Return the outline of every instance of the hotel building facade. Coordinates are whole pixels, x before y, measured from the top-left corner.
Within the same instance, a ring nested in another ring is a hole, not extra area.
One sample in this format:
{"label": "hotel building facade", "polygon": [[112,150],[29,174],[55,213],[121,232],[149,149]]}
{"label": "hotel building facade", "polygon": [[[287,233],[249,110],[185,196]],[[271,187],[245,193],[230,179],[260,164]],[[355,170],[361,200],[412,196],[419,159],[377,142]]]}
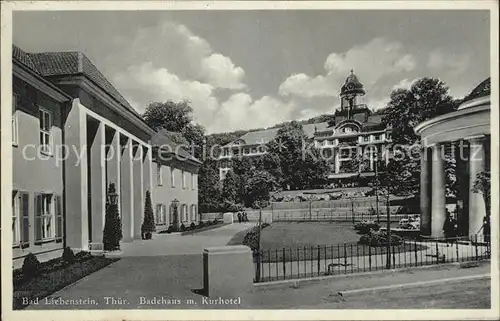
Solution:
{"label": "hotel building facade", "polygon": [[[335,185],[340,185],[358,174],[346,165],[356,153],[365,155],[367,165],[360,175],[367,178],[375,176],[374,164],[377,154],[388,160],[390,156],[391,134],[391,129],[382,123],[382,115],[373,113],[364,102],[365,89],[352,69],[340,91],[341,106],[333,115],[333,121],[302,125],[310,144],[314,144],[314,147],[320,149],[323,156],[330,163],[329,181]],[[221,181],[231,168],[231,159],[242,157],[249,157],[261,155],[266,153],[266,144],[275,138],[279,128],[273,128],[264,130],[249,132],[236,140],[222,147],[222,151],[219,157],[219,172]]]}

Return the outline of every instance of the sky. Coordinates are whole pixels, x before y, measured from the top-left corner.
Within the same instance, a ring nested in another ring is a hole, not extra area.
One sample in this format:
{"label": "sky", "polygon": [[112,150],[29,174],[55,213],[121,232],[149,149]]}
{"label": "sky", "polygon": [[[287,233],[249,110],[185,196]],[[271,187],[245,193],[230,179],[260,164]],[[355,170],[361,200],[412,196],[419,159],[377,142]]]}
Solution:
{"label": "sky", "polygon": [[450,11],[324,10],[252,11],[49,11],[15,12],[13,16],[13,43],[27,52],[82,51],[141,115],[150,102],[189,99],[193,108],[195,121],[203,125],[209,133],[266,127],[285,121],[307,118],[333,112],[340,104],[339,96],[340,88],[352,69],[365,86],[366,94],[364,100],[372,110],[383,108],[388,102],[391,91],[397,88],[409,88],[413,81],[421,77],[436,77],[445,82],[453,97],[462,98],[490,74],[490,20],[488,11]]}

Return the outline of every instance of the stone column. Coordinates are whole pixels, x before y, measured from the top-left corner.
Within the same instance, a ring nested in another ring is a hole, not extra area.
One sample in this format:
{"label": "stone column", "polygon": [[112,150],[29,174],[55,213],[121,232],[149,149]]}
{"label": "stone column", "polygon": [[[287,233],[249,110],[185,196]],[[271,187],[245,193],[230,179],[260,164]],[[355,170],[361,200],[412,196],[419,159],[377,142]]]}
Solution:
{"label": "stone column", "polygon": [[433,146],[432,169],[432,192],[431,207],[432,211],[431,216],[431,233],[432,237],[444,237],[443,227],[446,216],[445,181],[444,160],[444,146],[441,142]]}
{"label": "stone column", "polygon": [[120,183],[121,185],[120,190],[121,210],[123,242],[128,242],[132,241],[134,229],[133,228],[134,193],[133,176],[133,168],[132,164],[133,154],[132,140],[129,138],[125,138],[124,146],[121,157],[121,174]]}
{"label": "stone column", "polygon": [[423,147],[421,154],[421,161],[420,184],[420,208],[421,212],[420,223],[420,231],[422,235],[431,235],[431,206],[432,202],[431,193],[432,189],[431,182],[431,166],[432,162],[430,161],[432,156],[430,149],[427,147]]}
{"label": "stone column", "polygon": [[334,150],[335,154],[334,158],[335,168],[335,172],[336,174],[339,173],[340,169],[339,152],[340,151],[339,148],[337,148]]}
{"label": "stone column", "polygon": [[456,167],[455,174],[457,182],[457,209],[458,215],[457,219],[458,227],[458,236],[468,236],[469,227],[469,208],[468,204],[469,196],[469,180],[468,157],[468,146],[463,140],[455,144],[455,157]]}
{"label": "stone column", "polygon": [[91,222],[92,227],[91,244],[90,243],[91,250],[103,250],[103,237],[105,209],[106,194],[105,173],[105,160],[104,156],[105,150],[105,124],[98,122],[94,138],[90,147],[90,173],[91,213],[92,217]]}
{"label": "stone column", "polygon": [[133,199],[134,197],[133,206],[133,238],[137,239],[141,239],[141,226],[143,221],[144,211],[144,201],[145,199],[143,183],[143,151],[142,146],[139,144],[133,147],[134,151],[133,166]]}
{"label": "stone column", "polygon": [[[120,133],[117,131],[115,131],[111,140],[108,152],[106,156],[107,162],[107,178],[108,180],[106,188],[106,193],[111,183],[115,184],[116,193],[119,195],[121,194],[120,189],[121,186],[120,181],[120,162],[121,158],[120,139]],[[117,204],[118,206],[118,210],[121,216],[120,206],[120,202],[118,200]]]}
{"label": "stone column", "polygon": [[144,201],[145,199],[146,191],[149,191],[150,193],[153,210],[155,210],[154,202],[153,198],[152,179],[152,156],[151,147],[147,146],[143,146],[143,166],[142,164],[143,170],[143,187]]}
{"label": "stone column", "polygon": [[64,168],[65,172],[65,227],[66,245],[74,249],[88,250],[88,203],[87,199],[88,195],[87,176],[87,140],[86,115],[85,111],[81,108],[79,99],[74,99],[70,110],[64,125],[65,137],[64,144],[70,148],[67,152],[67,157]]}
{"label": "stone column", "polygon": [[[472,190],[478,174],[485,170],[485,158],[484,137],[476,137],[468,140],[470,144],[469,163],[469,235],[474,235],[478,233],[482,226],[486,211],[483,195],[480,193],[474,193]],[[482,229],[479,234],[482,235]]]}

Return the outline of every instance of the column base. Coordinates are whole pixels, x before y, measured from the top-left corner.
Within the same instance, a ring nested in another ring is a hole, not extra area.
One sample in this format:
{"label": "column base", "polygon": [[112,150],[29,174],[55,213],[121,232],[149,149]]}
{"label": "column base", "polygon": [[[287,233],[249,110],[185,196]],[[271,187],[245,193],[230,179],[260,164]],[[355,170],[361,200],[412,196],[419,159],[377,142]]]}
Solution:
{"label": "column base", "polygon": [[89,245],[89,251],[103,251],[103,243],[101,242],[90,242]]}

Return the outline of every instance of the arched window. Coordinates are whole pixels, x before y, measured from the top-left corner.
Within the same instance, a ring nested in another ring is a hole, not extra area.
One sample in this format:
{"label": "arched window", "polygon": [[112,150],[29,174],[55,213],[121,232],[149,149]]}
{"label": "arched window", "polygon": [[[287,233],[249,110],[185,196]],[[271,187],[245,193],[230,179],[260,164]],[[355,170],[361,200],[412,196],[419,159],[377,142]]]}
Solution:
{"label": "arched window", "polygon": [[192,222],[196,221],[196,205],[192,204],[191,207],[191,221],[194,221]]}
{"label": "arched window", "polygon": [[182,219],[184,222],[188,221],[188,211],[187,204],[183,204],[182,207]]}

